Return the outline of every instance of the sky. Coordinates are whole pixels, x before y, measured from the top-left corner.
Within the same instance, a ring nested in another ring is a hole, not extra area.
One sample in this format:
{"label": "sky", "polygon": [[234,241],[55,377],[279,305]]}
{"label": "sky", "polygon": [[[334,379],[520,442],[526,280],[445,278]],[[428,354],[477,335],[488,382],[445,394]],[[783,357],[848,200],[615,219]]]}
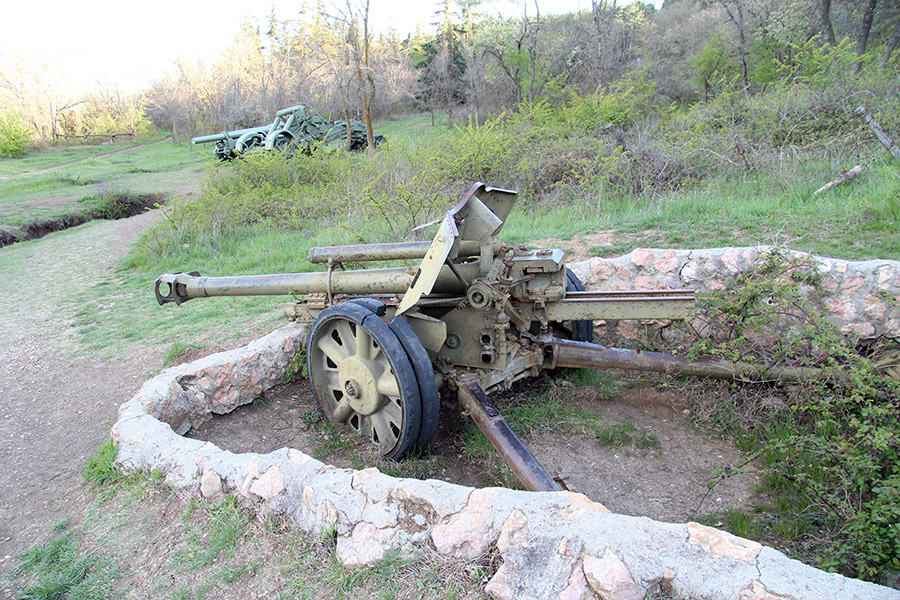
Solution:
{"label": "sky", "polygon": [[[273,8],[278,19],[289,19],[298,14],[303,0],[153,0],[138,2],[123,0],[7,0],[0,10],[0,67],[15,55],[34,63],[45,65],[58,81],[58,89],[79,92],[117,87],[124,91],[135,91],[147,87],[160,78],[176,59],[201,60],[211,64],[224,46],[230,43],[238,33],[241,22],[249,18],[264,21]],[[401,37],[420,26],[424,32],[431,29],[437,4],[432,0],[371,0],[370,12],[375,31],[397,30]],[[590,9],[590,0],[537,0],[543,14],[555,14]],[[509,0],[485,0],[480,8],[485,14],[521,15],[521,3]]]}

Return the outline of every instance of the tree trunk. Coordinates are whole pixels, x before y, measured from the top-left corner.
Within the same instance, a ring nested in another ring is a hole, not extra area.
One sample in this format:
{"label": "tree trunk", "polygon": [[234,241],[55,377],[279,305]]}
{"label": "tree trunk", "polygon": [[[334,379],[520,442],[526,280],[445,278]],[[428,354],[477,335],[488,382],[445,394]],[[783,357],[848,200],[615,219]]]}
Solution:
{"label": "tree trunk", "polygon": [[820,28],[826,43],[833,46],[836,45],[836,41],[831,19],[831,0],[819,0],[818,9],[819,7],[819,14]]}
{"label": "tree trunk", "polygon": [[865,54],[868,40],[872,25],[877,2],[877,0],[868,0],[864,12],[863,17],[857,39],[856,50],[858,59],[854,65],[853,72],[857,75],[860,73],[862,65],[861,57]]}
{"label": "tree trunk", "polygon": [[720,0],[720,3],[735,26],[737,30],[739,42],[739,51],[741,68],[742,86],[746,94],[749,94],[749,81],[747,61],[747,46],[744,22],[744,17],[743,8],[739,1],[736,3],[735,12],[732,11],[724,0]]}
{"label": "tree trunk", "polygon": [[602,85],[604,81],[602,70],[603,66],[603,33],[601,25],[601,12],[605,9],[606,0],[591,0],[592,10],[592,14],[595,27],[597,46],[596,52],[597,56],[597,82],[598,86]]}
{"label": "tree trunk", "polygon": [[[535,1],[536,19],[533,34],[530,38],[528,51],[530,59],[530,70],[531,68],[528,103],[534,103],[536,77],[536,68],[537,50],[538,36],[541,26],[540,10],[536,0]],[[529,27],[526,14],[526,27]]]}
{"label": "tree trunk", "polygon": [[884,52],[883,63],[886,64],[891,58],[894,51],[900,43],[900,23],[896,23],[894,27],[893,31],[886,45]]}
{"label": "tree trunk", "polygon": [[367,144],[369,151],[374,151],[375,146],[372,119],[372,108],[376,91],[373,71],[371,67],[370,52],[370,38],[368,29],[369,21],[369,0],[366,0],[364,7],[363,26],[364,34],[363,39],[364,49],[365,79],[362,97],[363,97],[363,118],[366,129]]}
{"label": "tree trunk", "polygon": [[346,101],[342,99],[342,104],[344,112],[344,116],[346,128],[346,151],[350,152],[352,148],[351,121],[350,113],[348,105]]}

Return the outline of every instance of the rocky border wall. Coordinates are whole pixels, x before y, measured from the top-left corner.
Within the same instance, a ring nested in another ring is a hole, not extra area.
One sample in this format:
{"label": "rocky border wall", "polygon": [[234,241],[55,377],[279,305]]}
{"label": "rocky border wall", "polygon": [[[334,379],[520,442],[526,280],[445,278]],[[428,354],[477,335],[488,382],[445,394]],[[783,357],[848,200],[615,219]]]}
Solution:
{"label": "rocky border wall", "polygon": [[[700,295],[725,289],[730,280],[760,264],[770,253],[777,252],[789,260],[805,262],[820,280],[821,301],[824,314],[845,334],[865,338],[888,337],[900,340],[900,261],[884,260],[851,261],[814,256],[807,253],[776,248],[772,246],[693,250],[634,249],[630,254],[615,258],[594,258],[570,264],[569,268],[577,275],[588,289],[601,290],[658,289],[695,289]],[[632,324],[624,322],[608,333],[631,338],[638,336],[638,329]],[[806,286],[805,292],[812,295],[813,287]],[[701,323],[695,327],[702,331],[705,324]]]}
{"label": "rocky border wall", "polygon": [[[374,469],[355,471],[326,465],[298,451],[286,448],[266,454],[238,454],[180,435],[216,414],[223,414],[251,401],[283,380],[305,340],[305,326],[290,324],[240,349],[222,353],[166,370],[145,383],[137,394],[122,405],[111,435],[118,446],[118,465],[130,470],[159,470],[173,487],[209,498],[232,494],[258,510],[283,515],[308,532],[336,532],[338,558],[348,566],[366,565],[395,551],[410,554],[427,545],[443,554],[472,560],[496,552],[501,566],[486,587],[494,599],[561,599],[641,600],[657,589],[689,599],[781,600],[855,599],[900,600],[899,591],[817,570],[760,544],[696,523],[674,524],[615,514],[581,494],[524,492],[498,488],[475,489],[440,481],[391,478]],[[570,265],[589,288],[623,289],[690,286],[711,289],[760,256],[760,248],[698,251],[639,250],[618,259],[593,259]],[[876,332],[897,336],[897,317],[875,318],[879,311],[865,310],[867,296],[899,295],[897,261],[846,262],[816,259],[835,282],[835,307],[851,301],[856,312],[832,315],[840,326],[857,333],[856,323],[870,323]],[[885,315],[894,308],[886,302]]]}

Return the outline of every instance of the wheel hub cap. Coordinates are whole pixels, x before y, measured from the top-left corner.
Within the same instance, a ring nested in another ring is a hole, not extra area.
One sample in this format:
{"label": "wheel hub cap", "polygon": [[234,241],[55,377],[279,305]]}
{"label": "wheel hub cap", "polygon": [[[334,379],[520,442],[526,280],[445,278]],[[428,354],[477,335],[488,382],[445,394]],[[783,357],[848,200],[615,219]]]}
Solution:
{"label": "wheel hub cap", "polygon": [[339,364],[339,377],[344,391],[354,412],[367,416],[376,412],[381,408],[382,397],[378,392],[376,384],[376,375],[368,362],[355,357],[350,357]]}

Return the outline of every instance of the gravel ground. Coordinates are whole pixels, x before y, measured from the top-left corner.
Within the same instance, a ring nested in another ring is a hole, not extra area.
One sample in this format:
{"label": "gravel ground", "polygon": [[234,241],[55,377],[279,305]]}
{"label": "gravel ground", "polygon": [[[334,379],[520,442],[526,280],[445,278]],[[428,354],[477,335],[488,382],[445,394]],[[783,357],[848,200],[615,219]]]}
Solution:
{"label": "gravel ground", "polygon": [[118,405],[140,387],[149,371],[160,366],[165,347],[139,347],[109,363],[89,356],[71,358],[76,343],[71,316],[61,312],[64,302],[87,292],[99,281],[111,278],[114,265],[147,226],[160,217],[151,211],[125,220],[96,222],[30,242],[0,248],[0,374],[0,557],[0,572],[7,570],[16,554],[29,547],[46,532],[46,526],[78,512],[84,495],[74,493],[81,484],[83,464],[106,438],[109,425],[115,421]]}

